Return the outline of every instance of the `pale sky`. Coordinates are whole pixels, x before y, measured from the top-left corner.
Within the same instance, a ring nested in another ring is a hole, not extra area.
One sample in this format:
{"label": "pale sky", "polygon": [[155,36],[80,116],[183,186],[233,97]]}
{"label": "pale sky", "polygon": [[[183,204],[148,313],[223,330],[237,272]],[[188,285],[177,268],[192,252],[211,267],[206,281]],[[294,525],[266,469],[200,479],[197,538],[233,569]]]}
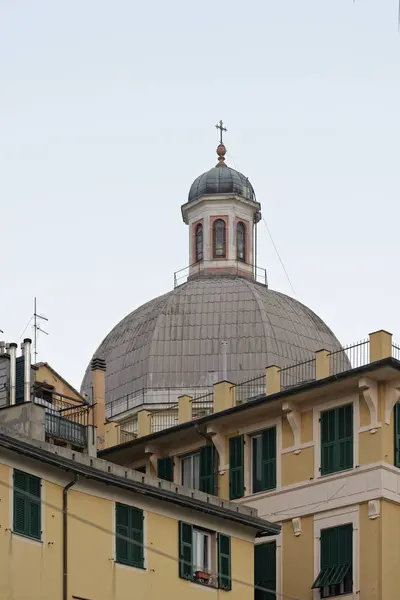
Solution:
{"label": "pale sky", "polygon": [[[0,141],[1,261],[0,328],[6,341],[17,341],[33,311],[33,296],[38,296],[39,310],[50,319],[45,327],[52,335],[39,337],[38,360],[47,361],[77,388],[93,352],[112,327],[130,311],[173,287],[173,272],[188,265],[188,232],[179,212],[194,178],[216,164],[217,131],[214,126],[221,117],[226,124],[227,163],[247,174],[253,184],[265,218],[299,299],[321,316],[345,345],[384,327],[400,341],[399,221],[400,36],[397,30],[398,0],[308,0],[189,1],[75,0],[0,0]],[[259,265],[267,268],[271,288],[293,295],[263,222],[259,223]],[[29,325],[23,337],[33,334]]]}

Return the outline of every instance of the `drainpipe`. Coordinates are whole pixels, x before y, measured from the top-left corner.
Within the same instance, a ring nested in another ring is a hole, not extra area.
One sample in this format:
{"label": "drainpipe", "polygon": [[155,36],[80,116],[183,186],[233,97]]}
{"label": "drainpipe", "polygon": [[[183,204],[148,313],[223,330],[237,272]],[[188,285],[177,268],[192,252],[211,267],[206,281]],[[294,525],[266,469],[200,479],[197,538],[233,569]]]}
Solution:
{"label": "drainpipe", "polygon": [[10,363],[10,405],[15,405],[16,401],[16,357],[17,343],[9,343]]}
{"label": "drainpipe", "polygon": [[227,347],[228,345],[226,341],[222,341],[221,344],[221,360],[222,374],[221,381],[227,381]]}
{"label": "drainpipe", "polygon": [[195,424],[195,428],[198,434],[211,443],[214,449],[213,467],[214,473],[214,495],[218,497],[219,490],[218,487],[218,472],[219,474],[218,463],[219,457],[213,442],[212,436],[209,435],[201,431],[199,425]]}
{"label": "drainpipe", "polygon": [[67,537],[68,529],[68,497],[67,495],[70,488],[76,483],[78,479],[78,475],[76,475],[74,479],[67,484],[63,489],[63,600],[68,600],[68,536]]}

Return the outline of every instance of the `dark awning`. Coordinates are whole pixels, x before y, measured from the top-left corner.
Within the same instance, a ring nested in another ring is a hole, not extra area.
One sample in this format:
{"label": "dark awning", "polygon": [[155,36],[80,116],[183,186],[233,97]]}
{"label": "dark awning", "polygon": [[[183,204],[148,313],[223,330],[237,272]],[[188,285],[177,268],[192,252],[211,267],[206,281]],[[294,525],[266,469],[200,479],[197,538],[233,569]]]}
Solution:
{"label": "dark awning", "polygon": [[313,584],[311,589],[321,589],[326,586],[335,585],[341,584],[346,576],[349,570],[351,565],[347,563],[343,564],[323,567],[320,572]]}

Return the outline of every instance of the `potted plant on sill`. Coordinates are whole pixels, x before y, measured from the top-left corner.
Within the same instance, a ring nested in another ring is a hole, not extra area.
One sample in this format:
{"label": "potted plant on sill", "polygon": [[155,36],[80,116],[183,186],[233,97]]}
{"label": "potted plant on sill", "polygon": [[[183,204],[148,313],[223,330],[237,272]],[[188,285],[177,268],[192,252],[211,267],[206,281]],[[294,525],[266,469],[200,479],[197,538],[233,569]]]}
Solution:
{"label": "potted plant on sill", "polygon": [[200,570],[196,570],[195,573],[195,580],[204,583],[209,583],[209,582],[211,578],[211,574],[207,572]]}

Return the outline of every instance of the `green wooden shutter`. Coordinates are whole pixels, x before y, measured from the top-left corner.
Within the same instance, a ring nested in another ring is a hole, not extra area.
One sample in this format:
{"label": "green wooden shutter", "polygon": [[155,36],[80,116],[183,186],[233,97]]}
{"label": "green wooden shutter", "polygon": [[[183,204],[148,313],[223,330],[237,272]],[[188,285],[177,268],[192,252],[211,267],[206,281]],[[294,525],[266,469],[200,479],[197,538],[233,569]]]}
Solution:
{"label": "green wooden shutter", "polygon": [[129,564],[129,541],[128,543],[129,535],[129,507],[118,503],[116,505],[116,561],[125,564]]}
{"label": "green wooden shutter", "polygon": [[236,499],[244,496],[244,435],[236,436],[229,439],[229,477],[230,499]]}
{"label": "green wooden shutter", "polygon": [[133,541],[130,545],[131,549],[131,564],[136,567],[143,568],[144,564],[143,532],[143,522],[144,520],[143,511],[132,507],[130,509],[130,536]]}
{"label": "green wooden shutter", "polygon": [[13,501],[13,530],[18,533],[37,539],[41,539],[41,485],[40,478],[15,469],[13,475],[14,480]]}
{"label": "green wooden shutter", "polygon": [[353,467],[353,405],[350,404],[325,412],[321,414],[321,474],[323,475],[351,468]]}
{"label": "green wooden shutter", "polygon": [[225,590],[231,590],[232,586],[231,575],[231,541],[230,537],[225,535],[219,534],[218,537],[218,587]]}
{"label": "green wooden shutter", "polygon": [[400,406],[398,402],[394,408],[394,433],[395,437],[394,444],[395,448],[394,457],[394,463],[396,467],[400,467]]}
{"label": "green wooden shutter", "polygon": [[255,545],[254,556],[254,582],[256,587],[255,590],[255,600],[275,600],[276,596],[275,592],[276,590],[276,541]]}
{"label": "green wooden shutter", "polygon": [[182,578],[192,580],[193,578],[193,530],[191,525],[183,522],[179,522],[179,576]]}
{"label": "green wooden shutter", "polygon": [[215,450],[213,445],[208,445],[201,448],[200,453],[200,491],[204,492],[208,494],[214,494],[215,492],[214,488],[215,484],[214,469],[215,454]]}
{"label": "green wooden shutter", "polygon": [[173,482],[174,462],[173,457],[167,457],[163,458],[159,458],[157,463],[158,477],[167,481]]}
{"label": "green wooden shutter", "polygon": [[16,359],[16,404],[24,402],[24,356],[21,356]]}
{"label": "green wooden shutter", "polygon": [[272,427],[262,432],[262,476],[263,490],[274,489],[276,486],[276,428]]}

